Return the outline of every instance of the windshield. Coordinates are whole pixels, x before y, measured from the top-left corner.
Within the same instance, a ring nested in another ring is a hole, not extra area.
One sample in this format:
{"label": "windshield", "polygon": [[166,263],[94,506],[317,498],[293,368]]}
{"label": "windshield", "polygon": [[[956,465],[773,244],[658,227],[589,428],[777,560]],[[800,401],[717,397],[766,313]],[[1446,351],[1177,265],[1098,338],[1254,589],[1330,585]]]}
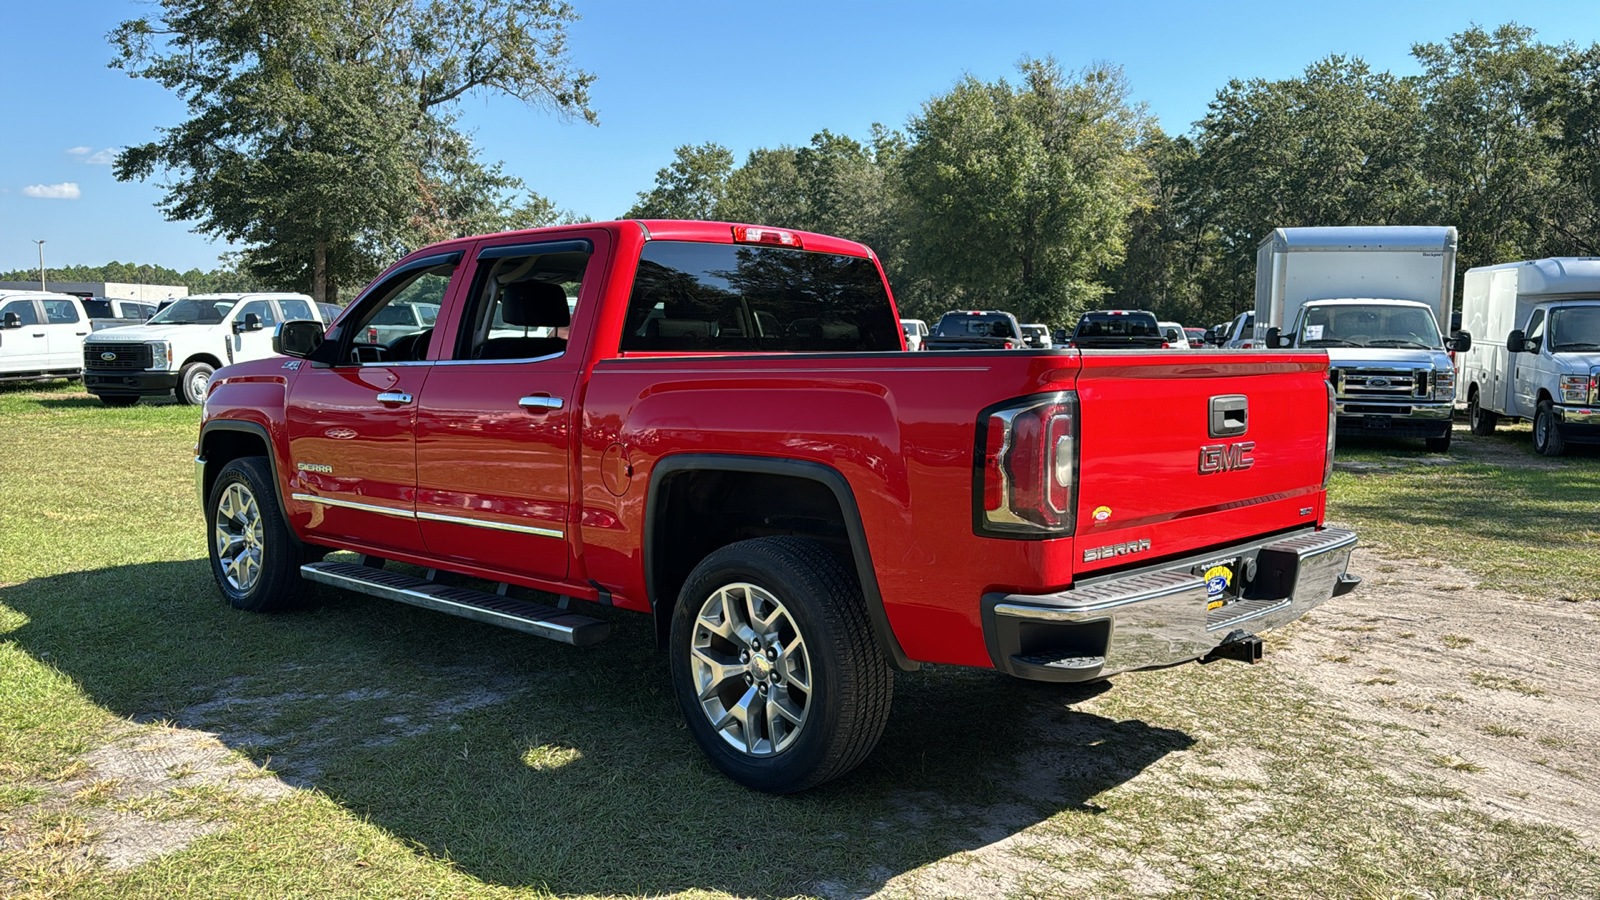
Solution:
{"label": "windshield", "polygon": [[1373,304],[1369,305],[1310,306],[1304,309],[1298,346],[1309,347],[1338,346],[1443,349],[1439,329],[1431,311],[1425,307]]}
{"label": "windshield", "polygon": [[1552,352],[1600,351],[1600,306],[1558,308],[1552,311],[1549,321],[1549,345]]}
{"label": "windshield", "polygon": [[192,324],[220,324],[224,319],[231,308],[239,301],[235,298],[184,298],[174,302],[160,311],[147,322],[152,325],[161,324],[179,325]]}

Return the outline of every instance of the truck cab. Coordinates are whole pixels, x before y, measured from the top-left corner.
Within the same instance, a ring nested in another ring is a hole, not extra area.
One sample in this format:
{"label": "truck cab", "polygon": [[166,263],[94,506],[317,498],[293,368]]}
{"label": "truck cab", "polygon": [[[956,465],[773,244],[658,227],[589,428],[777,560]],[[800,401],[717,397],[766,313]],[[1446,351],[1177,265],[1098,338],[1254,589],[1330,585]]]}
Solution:
{"label": "truck cab", "polygon": [[1461,358],[1461,371],[1472,430],[1480,435],[1491,435],[1501,420],[1531,420],[1536,451],[1551,457],[1563,454],[1567,443],[1600,443],[1600,259],[1555,258],[1471,269],[1466,275],[1463,302],[1463,328],[1479,335],[1479,343]]}
{"label": "truck cab", "polygon": [[144,324],[98,331],[80,347],[85,388],[108,406],[131,406],[142,397],[175,396],[181,404],[202,404],[212,374],[222,366],[273,356],[272,339],[275,329],[285,321],[306,320],[327,324],[316,304],[307,295],[291,293],[220,293],[188,296],[165,306]]}
{"label": "truck cab", "polygon": [[1339,299],[1310,302],[1300,308],[1287,339],[1269,331],[1268,342],[1297,349],[1325,349],[1330,358],[1329,379],[1335,394],[1341,433],[1373,433],[1424,438],[1430,451],[1448,450],[1455,391],[1455,370],[1431,307],[1419,302],[1384,299]]}
{"label": "truck cab", "polygon": [[29,291],[0,293],[0,381],[24,381],[78,376],[82,366],[81,351],[83,341],[92,329],[91,321],[77,298],[65,294]]}

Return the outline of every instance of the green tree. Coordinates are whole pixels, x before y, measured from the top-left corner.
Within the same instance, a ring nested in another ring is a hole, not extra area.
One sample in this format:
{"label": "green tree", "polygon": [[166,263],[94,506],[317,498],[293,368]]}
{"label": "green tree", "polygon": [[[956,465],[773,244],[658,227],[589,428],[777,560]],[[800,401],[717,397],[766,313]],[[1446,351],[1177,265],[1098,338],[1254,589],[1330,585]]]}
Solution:
{"label": "green tree", "polygon": [[161,0],[159,14],[123,22],[109,35],[118,53],[112,65],[161,84],[187,101],[189,118],[119,155],[114,172],[123,181],[168,173],[161,209],[171,220],[193,220],[199,232],[244,245],[243,265],[256,276],[307,286],[318,299],[335,300],[339,286],[360,284],[398,252],[428,240],[497,227],[539,207],[540,199],[519,200],[523,183],[482,162],[450,114],[457,100],[471,92],[505,93],[564,116],[596,120],[587,100],[592,76],[573,67],[567,58],[565,28],[576,16],[568,4],[550,0]]}
{"label": "green tree", "polygon": [[900,175],[905,215],[916,224],[910,231],[909,264],[919,275],[910,309],[963,304],[1008,308],[1025,320],[1062,324],[1104,291],[1094,278],[1099,270],[1121,258],[1130,212],[1145,200],[1146,164],[1135,150],[1145,127],[1144,113],[1129,102],[1129,88],[1119,68],[1092,66],[1069,78],[1053,59],[1023,61],[1019,66],[1022,84],[984,83],[968,75],[949,92],[929,100],[910,122],[910,144],[903,152]]}
{"label": "green tree", "polygon": [[1252,303],[1256,247],[1276,227],[1394,224],[1425,224],[1427,186],[1422,175],[1423,129],[1420,100],[1414,83],[1372,70],[1363,60],[1332,56],[1310,64],[1300,77],[1278,80],[1230,81],[1214,98],[1193,134],[1198,156],[1187,165],[1173,217],[1189,224],[1184,239],[1210,248],[1214,263],[1201,288],[1222,302],[1204,304],[1204,316],[1220,319]]}
{"label": "green tree", "polygon": [[1561,184],[1556,123],[1539,116],[1539,94],[1558,74],[1560,50],[1534,41],[1534,30],[1511,23],[1489,32],[1476,25],[1442,43],[1413,45],[1412,53],[1424,71],[1417,83],[1424,100],[1425,145],[1422,167],[1430,186],[1432,215],[1442,224],[1454,224],[1460,229],[1459,269],[1541,255],[1550,240],[1549,224]]}
{"label": "green tree", "polygon": [[711,141],[698,146],[683,145],[676,148],[674,163],[657,171],[654,188],[639,193],[637,202],[624,214],[623,218],[655,218],[714,219],[733,166],[733,154],[726,148]]}
{"label": "green tree", "polygon": [[1582,50],[1573,49],[1565,53],[1555,73],[1535,89],[1534,106],[1545,142],[1560,160],[1556,175],[1558,185],[1544,223],[1550,230],[1544,251],[1557,255],[1600,256],[1600,42]]}

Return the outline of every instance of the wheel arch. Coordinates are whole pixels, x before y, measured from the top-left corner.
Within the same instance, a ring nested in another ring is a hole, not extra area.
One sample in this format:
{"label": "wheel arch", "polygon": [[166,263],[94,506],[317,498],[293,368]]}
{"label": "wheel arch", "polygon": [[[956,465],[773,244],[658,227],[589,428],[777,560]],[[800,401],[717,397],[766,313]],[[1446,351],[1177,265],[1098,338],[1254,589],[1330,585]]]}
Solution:
{"label": "wheel arch", "polygon": [[[643,559],[646,593],[663,647],[680,587],[699,560],[720,547],[754,535],[741,529],[739,522],[722,522],[718,528],[686,528],[687,523],[704,522],[707,511],[696,504],[710,498],[706,494],[739,490],[744,514],[762,511],[764,504],[775,512],[785,511],[784,501],[835,519],[840,534],[833,533],[834,522],[812,520],[763,524],[771,532],[814,538],[834,552],[857,576],[877,641],[894,669],[914,672],[920,665],[905,654],[891,628],[880,593],[859,509],[849,482],[837,469],[814,461],[726,454],[680,454],[661,459],[652,469],[646,501],[643,535]],[[711,486],[712,492],[688,490]]]}
{"label": "wheel arch", "polygon": [[[284,497],[283,481],[268,429],[259,423],[233,420],[213,420],[202,425],[198,448],[198,460],[203,460],[198,485],[203,510],[218,473],[230,462],[243,457],[262,456],[266,458],[273,480],[275,501],[283,521],[287,526],[290,521]],[[288,532],[299,543],[299,537],[290,526]]]}
{"label": "wheel arch", "polygon": [[208,352],[198,352],[191,354],[185,358],[178,368],[181,369],[194,363],[204,363],[213,367],[214,371],[223,367],[227,364],[223,362],[216,356]]}

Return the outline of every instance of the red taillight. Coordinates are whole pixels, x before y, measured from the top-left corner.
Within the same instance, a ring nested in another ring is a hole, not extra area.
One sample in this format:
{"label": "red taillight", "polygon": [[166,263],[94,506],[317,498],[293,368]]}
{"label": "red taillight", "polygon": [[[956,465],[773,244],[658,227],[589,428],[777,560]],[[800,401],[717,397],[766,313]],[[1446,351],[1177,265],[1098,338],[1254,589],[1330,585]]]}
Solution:
{"label": "red taillight", "polygon": [[981,493],[982,504],[975,517],[975,527],[979,534],[1052,537],[1072,534],[1076,504],[1077,446],[1077,397],[1072,391],[1024,397],[985,411],[979,424],[982,441],[981,483],[974,490]]}
{"label": "red taillight", "polygon": [[1006,350],[1014,349],[1014,345],[1012,341],[1006,340],[1003,345],[1003,349],[1008,349]]}
{"label": "red taillight", "polygon": [[1171,344],[1167,342],[1162,342],[1162,349],[1171,349]]}
{"label": "red taillight", "polygon": [[376,327],[371,327],[369,326],[366,331],[367,341],[370,343],[379,343],[379,334]]}
{"label": "red taillight", "polygon": [[736,225],[732,227],[734,242],[772,244],[803,249],[803,245],[799,236],[793,232],[779,229],[751,226]]}

